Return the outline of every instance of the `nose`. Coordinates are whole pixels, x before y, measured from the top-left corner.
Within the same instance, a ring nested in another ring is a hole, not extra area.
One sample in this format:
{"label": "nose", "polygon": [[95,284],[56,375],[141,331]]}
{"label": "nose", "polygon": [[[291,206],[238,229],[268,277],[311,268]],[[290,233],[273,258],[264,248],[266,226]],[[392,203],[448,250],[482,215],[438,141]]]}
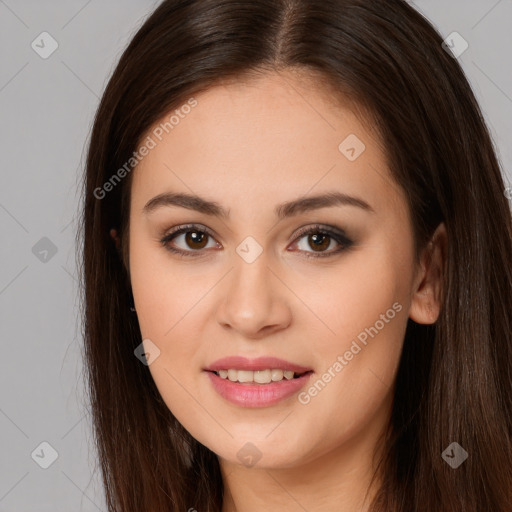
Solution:
{"label": "nose", "polygon": [[288,301],[290,293],[288,289],[283,283],[283,276],[279,276],[279,272],[269,267],[268,261],[263,252],[253,263],[248,263],[241,258],[235,259],[234,267],[228,275],[222,292],[223,296],[217,309],[217,322],[225,329],[230,329],[249,339],[259,339],[286,328],[290,325],[292,317],[290,306]]}

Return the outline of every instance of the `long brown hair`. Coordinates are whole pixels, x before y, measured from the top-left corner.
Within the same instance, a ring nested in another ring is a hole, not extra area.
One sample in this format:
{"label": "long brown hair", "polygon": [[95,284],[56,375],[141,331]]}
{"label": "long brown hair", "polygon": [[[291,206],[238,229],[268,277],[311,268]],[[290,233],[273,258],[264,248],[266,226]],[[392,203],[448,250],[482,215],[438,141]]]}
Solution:
{"label": "long brown hair", "polygon": [[[130,283],[128,253],[128,227],[131,172],[119,173],[155,122],[202,91],[226,80],[274,70],[299,69],[321,78],[318,83],[365,108],[379,132],[394,179],[406,191],[414,227],[416,254],[420,253],[440,222],[445,222],[449,240],[444,278],[443,308],[435,325],[418,325],[409,318],[397,380],[390,432],[380,469],[384,478],[371,511],[511,512],[512,503],[512,227],[510,207],[504,193],[505,186],[491,138],[474,95],[457,60],[442,47],[442,37],[423,16],[403,0],[165,0],[136,33],[111,76],[98,109],[91,134],[83,186],[83,219],[78,233],[82,282],[84,353],[97,447],[109,512],[221,510],[223,488],[217,456],[193,438],[173,416],[159,394],[148,370],[133,354],[142,339],[136,315],[130,312]],[[468,451],[468,459],[455,470],[440,455],[454,441]],[[121,258],[109,233],[113,227],[121,234]]]}

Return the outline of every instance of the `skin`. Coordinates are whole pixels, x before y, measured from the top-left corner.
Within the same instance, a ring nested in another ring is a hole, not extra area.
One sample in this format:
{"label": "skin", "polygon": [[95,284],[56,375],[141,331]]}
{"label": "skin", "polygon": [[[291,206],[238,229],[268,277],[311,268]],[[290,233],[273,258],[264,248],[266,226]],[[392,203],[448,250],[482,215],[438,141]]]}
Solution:
{"label": "skin", "polygon": [[[391,409],[394,384],[408,318],[424,324],[436,322],[441,304],[441,271],[446,251],[446,231],[441,224],[418,265],[414,262],[412,230],[405,194],[392,179],[379,140],[345,102],[336,102],[318,82],[291,72],[282,72],[214,87],[195,96],[199,104],[152,149],[133,172],[130,217],[130,277],[142,338],[155,344],[161,353],[148,367],[166,404],[187,430],[219,457],[225,491],[222,512],[366,510],[376,487],[368,488],[374,465],[373,454],[379,455]],[[279,357],[313,369],[313,383],[350,348],[357,335],[374,324],[395,302],[403,307],[307,405],[299,402],[297,394],[272,406],[252,409],[233,405],[217,394],[202,368],[222,357],[232,355]],[[272,212],[276,204],[335,190],[366,200],[375,212],[348,205],[323,208],[278,221]],[[230,219],[222,219],[176,206],[163,206],[146,215],[142,208],[153,196],[170,191],[200,195],[230,210]],[[307,254],[319,254],[306,235],[297,240],[298,229],[318,223],[339,227],[355,244],[334,255],[339,244],[330,237],[321,250],[330,257],[306,258]],[[214,232],[202,245],[188,242],[182,233],[169,244],[198,256],[182,257],[169,252],[160,241],[173,227],[193,222]],[[337,147],[349,134],[355,134],[367,147],[355,161],[348,160]],[[249,235],[262,247],[262,254],[251,264],[240,257],[235,248]],[[250,468],[236,456],[247,441],[255,445],[262,457]]]}

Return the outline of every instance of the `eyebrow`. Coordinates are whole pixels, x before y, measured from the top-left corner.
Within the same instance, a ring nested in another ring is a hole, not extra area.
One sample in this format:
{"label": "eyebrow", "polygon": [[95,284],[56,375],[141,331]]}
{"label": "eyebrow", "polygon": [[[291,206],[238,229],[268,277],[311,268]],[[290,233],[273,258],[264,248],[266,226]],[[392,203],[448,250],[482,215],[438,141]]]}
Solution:
{"label": "eyebrow", "polygon": [[[300,198],[277,205],[274,209],[275,216],[280,220],[306,212],[318,209],[337,206],[351,206],[360,208],[370,213],[375,213],[375,211],[367,202],[362,199],[339,192],[331,192],[324,194]],[[230,216],[230,209],[225,210],[218,202],[207,200],[196,195],[181,193],[166,192],[158,195],[149,200],[143,208],[142,213],[149,214],[159,208],[169,206],[176,206],[196,211],[206,215],[215,216],[227,220]]]}

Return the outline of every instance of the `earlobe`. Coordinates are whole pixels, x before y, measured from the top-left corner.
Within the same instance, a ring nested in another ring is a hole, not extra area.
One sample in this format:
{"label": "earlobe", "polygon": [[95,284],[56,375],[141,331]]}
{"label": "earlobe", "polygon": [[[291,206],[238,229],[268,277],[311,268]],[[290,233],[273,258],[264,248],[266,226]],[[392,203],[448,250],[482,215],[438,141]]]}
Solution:
{"label": "earlobe", "polygon": [[119,237],[117,233],[116,229],[112,228],[110,231],[110,236],[114,239],[116,246],[116,247],[119,251]]}
{"label": "earlobe", "polygon": [[409,312],[409,317],[417,323],[422,324],[432,324],[436,322],[439,316],[442,306],[445,269],[446,264],[448,239],[445,225],[442,222],[437,228],[431,240],[423,252],[421,260],[415,287],[412,291],[413,292],[411,306]]}
{"label": "earlobe", "polygon": [[130,282],[130,274],[129,267],[127,262],[128,258],[126,251],[126,247],[121,248],[121,241],[118,233],[115,228],[111,228],[109,232],[111,237],[115,243],[116,249],[123,266],[127,273],[128,277],[128,281]]}

